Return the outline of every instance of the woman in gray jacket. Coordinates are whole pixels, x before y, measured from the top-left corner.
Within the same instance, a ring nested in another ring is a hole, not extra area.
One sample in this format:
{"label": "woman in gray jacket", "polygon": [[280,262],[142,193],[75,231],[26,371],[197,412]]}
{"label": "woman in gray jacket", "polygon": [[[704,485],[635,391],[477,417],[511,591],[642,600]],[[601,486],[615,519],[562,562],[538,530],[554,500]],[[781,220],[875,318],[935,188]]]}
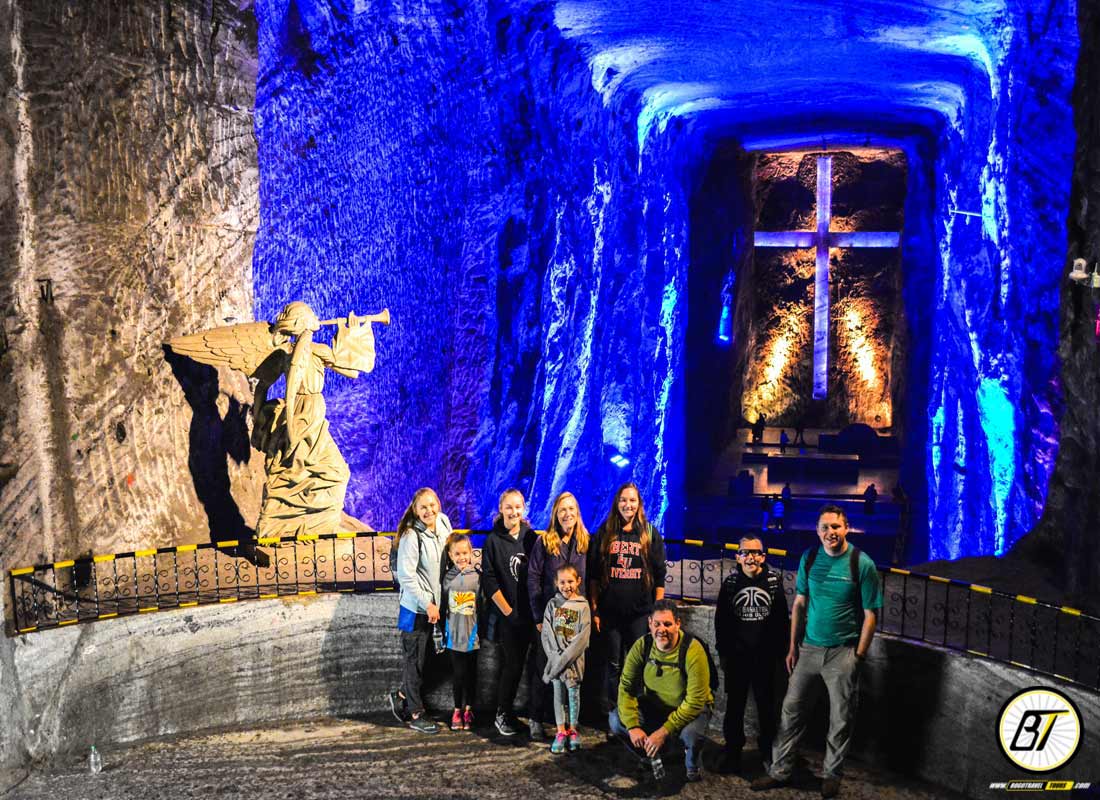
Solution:
{"label": "woman in gray jacket", "polygon": [[438,725],[426,717],[421,692],[424,665],[433,626],[440,622],[441,576],[445,555],[445,543],[452,530],[449,520],[441,511],[438,496],[431,488],[420,488],[415,494],[397,527],[397,578],[400,589],[398,627],[400,633],[404,662],[402,689],[390,693],[391,708],[396,717],[416,731],[429,734],[438,732]]}

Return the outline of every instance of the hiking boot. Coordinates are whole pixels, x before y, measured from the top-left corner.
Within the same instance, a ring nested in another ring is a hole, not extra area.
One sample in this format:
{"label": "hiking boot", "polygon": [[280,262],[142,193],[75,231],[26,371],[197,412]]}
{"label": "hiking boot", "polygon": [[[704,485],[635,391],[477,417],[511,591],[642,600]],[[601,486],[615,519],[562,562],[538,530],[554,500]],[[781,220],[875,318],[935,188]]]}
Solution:
{"label": "hiking boot", "polygon": [[395,690],[389,694],[389,700],[391,709],[396,719],[402,723],[409,723],[409,715],[406,709],[406,700],[401,696],[399,691]]}
{"label": "hiking boot", "polygon": [[500,735],[509,737],[517,734],[517,730],[510,724],[505,712],[497,712],[494,722],[496,729]]}
{"label": "hiking boot", "polygon": [[823,779],[821,787],[821,797],[826,799],[830,798],[834,798],[838,796],[840,789],[840,779],[836,777],[827,777]]}
{"label": "hiking boot", "polygon": [[474,717],[471,709],[466,709],[463,714],[462,729],[469,732],[472,728]]}
{"label": "hiking boot", "polygon": [[750,788],[754,791],[766,791],[786,786],[788,782],[779,780],[769,775],[765,775],[751,782]]}
{"label": "hiking boot", "polygon": [[541,723],[534,719],[529,720],[529,734],[531,741],[538,742],[542,742],[546,740],[546,736]]}
{"label": "hiking boot", "polygon": [[581,738],[578,731],[574,729],[569,732],[568,737],[568,746],[570,751],[579,751],[582,747]]}
{"label": "hiking boot", "polygon": [[688,767],[686,770],[686,781],[692,783],[702,781],[702,772],[700,767]]}
{"label": "hiking boot", "polygon": [[550,747],[550,751],[555,754],[561,754],[565,752],[566,748],[566,744],[567,734],[559,731],[556,735],[553,742]]}
{"label": "hiking boot", "polygon": [[451,730],[458,731],[463,729],[463,720],[462,713],[457,709],[455,709],[452,716],[450,726]]}
{"label": "hiking boot", "polygon": [[439,727],[433,720],[428,719],[425,715],[421,715],[412,719],[408,724],[410,728],[418,732],[426,734],[433,734],[438,733]]}

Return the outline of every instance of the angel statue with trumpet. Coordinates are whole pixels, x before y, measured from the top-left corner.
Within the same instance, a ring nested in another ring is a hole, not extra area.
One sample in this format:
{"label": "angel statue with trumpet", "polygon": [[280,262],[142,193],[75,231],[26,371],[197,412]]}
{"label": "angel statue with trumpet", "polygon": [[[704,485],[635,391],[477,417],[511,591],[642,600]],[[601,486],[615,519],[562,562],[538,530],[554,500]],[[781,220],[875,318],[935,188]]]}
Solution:
{"label": "angel statue with trumpet", "polygon": [[[326,367],[349,378],[374,370],[375,344],[371,323],[390,324],[388,308],[378,314],[320,321],[306,303],[298,301],[287,304],[273,323],[257,322],[225,326],[170,339],[168,346],[177,353],[207,365],[231,367],[256,380],[251,445],[264,453],[266,479],[256,533],[258,538],[367,529],[364,524],[342,512],[350,471],[330,433],[323,390]],[[332,347],[311,341],[322,325],[337,325]],[[280,376],[286,376],[285,397],[268,401],[267,393]]]}

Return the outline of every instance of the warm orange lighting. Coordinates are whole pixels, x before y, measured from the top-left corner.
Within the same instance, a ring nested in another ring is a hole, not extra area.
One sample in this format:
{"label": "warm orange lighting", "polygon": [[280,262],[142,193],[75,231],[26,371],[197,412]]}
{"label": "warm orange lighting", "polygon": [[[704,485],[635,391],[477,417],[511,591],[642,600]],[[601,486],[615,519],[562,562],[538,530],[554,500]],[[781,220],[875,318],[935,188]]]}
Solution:
{"label": "warm orange lighting", "polygon": [[786,333],[773,340],[767,360],[767,364],[764,372],[766,384],[775,384],[782,375],[789,361],[791,349],[791,343],[790,338]]}
{"label": "warm orange lighting", "polygon": [[753,422],[761,413],[771,420],[776,420],[799,405],[801,396],[798,354],[808,351],[810,343],[810,315],[802,304],[793,304],[778,311],[779,320],[764,334],[767,338],[760,349],[761,357],[751,360],[741,401],[744,418]]}
{"label": "warm orange lighting", "polygon": [[859,376],[869,388],[877,387],[879,375],[875,365],[876,359],[876,353],[873,344],[866,334],[862,316],[856,308],[849,308],[845,313],[845,323],[848,335],[848,346],[854,358]]}

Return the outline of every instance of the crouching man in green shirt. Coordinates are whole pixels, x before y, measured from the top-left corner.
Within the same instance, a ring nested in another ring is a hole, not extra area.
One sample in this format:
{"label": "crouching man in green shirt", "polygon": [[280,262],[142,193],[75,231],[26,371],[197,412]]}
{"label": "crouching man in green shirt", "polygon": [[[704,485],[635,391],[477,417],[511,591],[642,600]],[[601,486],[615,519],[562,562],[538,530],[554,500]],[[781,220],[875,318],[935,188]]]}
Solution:
{"label": "crouching man in green shirt", "polygon": [[609,726],[612,733],[629,738],[630,744],[651,759],[655,758],[671,737],[678,737],[684,745],[687,780],[696,782],[701,778],[700,763],[702,739],[711,718],[714,700],[711,688],[708,657],[701,643],[682,630],[679,608],[670,600],[658,600],[649,617],[650,634],[637,640],[626,657],[618,690],[617,707],[610,712]]}

